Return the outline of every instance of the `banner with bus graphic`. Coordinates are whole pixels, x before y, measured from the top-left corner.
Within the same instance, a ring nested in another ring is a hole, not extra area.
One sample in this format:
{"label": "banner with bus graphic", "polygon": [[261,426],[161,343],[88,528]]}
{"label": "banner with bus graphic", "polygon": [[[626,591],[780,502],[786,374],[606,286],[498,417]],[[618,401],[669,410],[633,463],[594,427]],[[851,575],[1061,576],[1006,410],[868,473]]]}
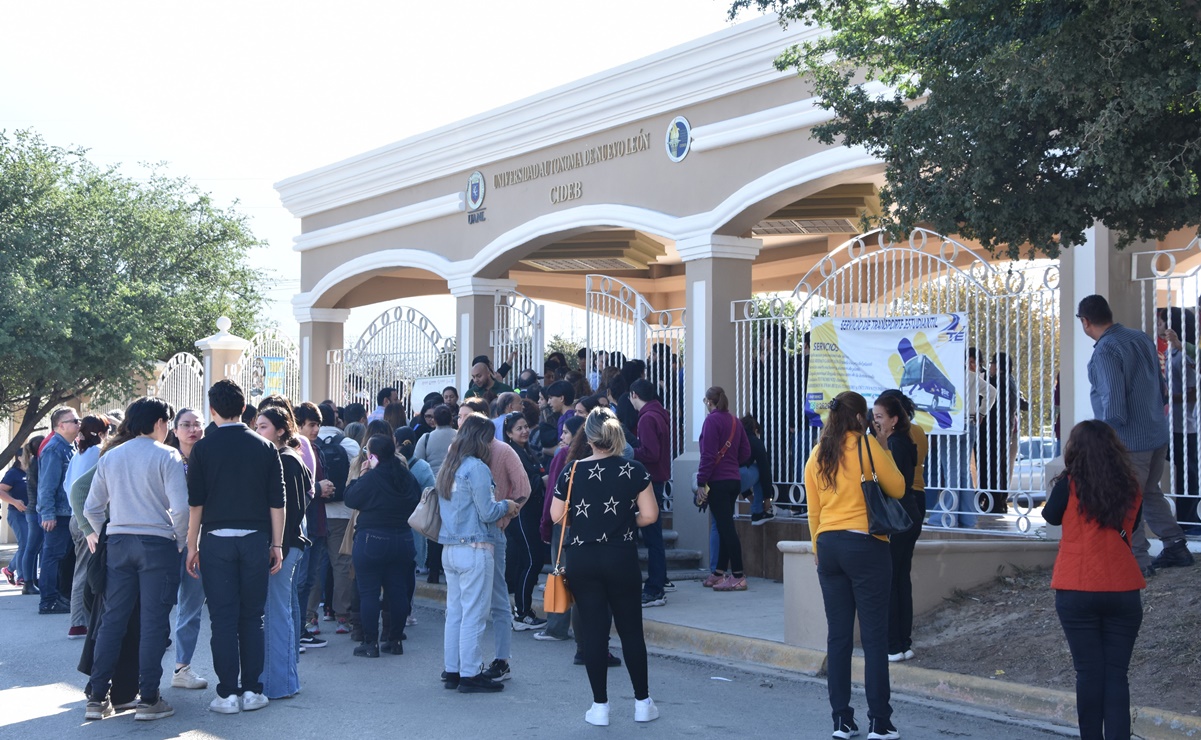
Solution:
{"label": "banner with bus graphic", "polygon": [[805,404],[825,420],[830,400],[843,391],[852,390],[864,396],[870,405],[886,389],[899,389],[912,399],[918,411],[915,421],[929,434],[952,434],[964,432],[964,403],[962,394],[966,373],[966,317],[961,313],[891,318],[814,318],[811,328],[811,346]]}

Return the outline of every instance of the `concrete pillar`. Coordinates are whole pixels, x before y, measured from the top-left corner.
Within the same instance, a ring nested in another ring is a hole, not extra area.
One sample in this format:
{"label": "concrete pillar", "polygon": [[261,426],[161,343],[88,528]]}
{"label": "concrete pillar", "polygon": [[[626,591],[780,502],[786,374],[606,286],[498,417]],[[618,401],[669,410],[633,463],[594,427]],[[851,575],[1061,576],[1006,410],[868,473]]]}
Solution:
{"label": "concrete pillar", "polygon": [[1143,291],[1141,285],[1132,279],[1132,253],[1156,250],[1156,243],[1138,242],[1119,252],[1114,246],[1116,239],[1105,226],[1097,225],[1086,231],[1087,243],[1063,251],[1060,263],[1060,429],[1064,442],[1075,424],[1093,417],[1087,371],[1094,343],[1083,331],[1075,315],[1080,299],[1095,293],[1106,297],[1113,311],[1115,321],[1132,328],[1145,329],[1145,319],[1154,308],[1154,289]]}
{"label": "concrete pillar", "polygon": [[676,247],[685,265],[686,289],[685,336],[685,451],[673,465],[673,526],[679,533],[679,547],[702,551],[702,562],[708,564],[709,516],[701,513],[693,506],[691,490],[699,463],[699,449],[697,443],[706,412],[703,401],[705,391],[713,385],[722,386],[730,397],[734,397],[735,367],[735,327],[731,320],[731,302],[750,298],[752,294],[751,267],[763,244],[758,240],[718,235],[707,235],[678,241]]}
{"label": "concrete pillar", "polygon": [[344,325],[350,315],[350,309],[309,308],[305,309],[296,308],[294,313],[300,324],[300,357],[301,401],[310,401],[318,403],[330,397],[330,381],[327,355],[329,351],[345,348]]}
{"label": "concrete pillar", "polygon": [[[243,351],[249,346],[250,342],[229,333],[232,321],[224,316],[217,319],[217,333],[196,342],[195,345],[202,353],[205,382],[209,388],[216,382],[227,378],[226,367],[237,363]],[[206,401],[203,410],[205,421],[209,421],[209,408]]]}
{"label": "concrete pillar", "polygon": [[494,328],[496,294],[515,290],[516,282],[511,280],[468,277],[448,280],[449,291],[456,298],[457,386],[462,397],[470,383],[471,360],[475,357],[483,354],[491,357],[490,336]]}

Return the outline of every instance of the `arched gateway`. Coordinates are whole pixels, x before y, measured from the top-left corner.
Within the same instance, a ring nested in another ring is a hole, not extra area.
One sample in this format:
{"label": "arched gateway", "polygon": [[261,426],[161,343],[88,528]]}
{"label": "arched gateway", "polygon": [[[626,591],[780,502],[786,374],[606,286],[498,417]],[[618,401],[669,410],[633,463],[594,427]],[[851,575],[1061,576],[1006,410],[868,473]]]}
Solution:
{"label": "arched gateway", "polygon": [[[911,241],[893,245],[861,232],[862,217],[879,213],[883,165],[862,149],[820,143],[809,136],[813,126],[830,119],[802,78],[773,68],[778,53],[821,31],[756,19],[621,67],[280,182],[276,186],[286,207],[300,219],[301,291],[293,301],[301,325],[300,360],[303,398],[372,396],[382,384],[446,371],[463,389],[472,357],[489,354],[501,361],[517,350],[520,364],[540,369],[540,306],[555,302],[589,309],[589,350],[674,354],[679,371],[664,375],[675,382],[679,445],[673,469],[676,491],[686,491],[697,464],[696,442],[705,412],[699,401],[708,385],[724,386],[740,411],[762,415],[783,497],[804,513],[798,468],[814,431],[803,403],[810,378],[793,366],[798,338],[819,319],[963,314],[969,341],[987,356],[1004,351],[1025,405],[1007,434],[991,436],[997,466],[1022,454],[999,485],[982,485],[970,454],[971,478],[936,465],[930,480],[947,512],[930,523],[944,530],[976,513],[979,529],[1035,533],[1042,464],[1055,436],[1052,390],[1059,369],[1059,429],[1091,415],[1085,371],[1092,344],[1068,318],[1083,295],[1107,294],[1120,321],[1139,326],[1154,304],[1131,279],[1130,255],[1113,251],[1111,234],[1101,226],[1088,230],[1089,244],[1068,251],[1057,264],[1027,264],[994,258],[968,242],[918,231]],[[387,300],[449,293],[455,297],[453,358],[444,338],[413,340],[429,346],[420,368],[362,364],[372,352],[346,348],[343,327],[350,309]],[[687,548],[707,549],[707,519],[677,505],[673,524]],[[612,308],[632,307],[626,335],[604,338],[606,286],[618,289]],[[808,537],[803,518],[768,526],[776,539]],[[753,563],[770,575],[780,556],[766,539]],[[933,435],[940,462],[954,450],[955,434]],[[765,335],[780,339],[768,360],[757,359]],[[1162,245],[1142,244],[1135,251],[1154,251]]]}

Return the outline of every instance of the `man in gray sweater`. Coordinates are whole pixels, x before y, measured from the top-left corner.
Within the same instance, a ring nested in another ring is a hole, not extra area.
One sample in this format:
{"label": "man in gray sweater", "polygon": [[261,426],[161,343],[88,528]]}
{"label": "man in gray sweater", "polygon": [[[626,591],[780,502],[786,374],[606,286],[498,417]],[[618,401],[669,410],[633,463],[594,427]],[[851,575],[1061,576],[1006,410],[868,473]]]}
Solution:
{"label": "man in gray sweater", "polygon": [[139,676],[140,699],[136,706],[135,720],[153,720],[171,716],[175,711],[161,698],[162,658],[170,631],[169,616],[180,581],[180,554],[187,541],[188,511],[186,475],[179,452],[164,444],[173,410],[162,399],[140,397],[126,410],[127,441],[106,450],[100,458],[83,511],[90,525],[99,532],[105,524],[107,511],[107,563],[103,612],[95,641],[91,686],[84,719],[99,720],[113,712],[108,695],[124,637],[135,605],[139,607],[140,621]]}

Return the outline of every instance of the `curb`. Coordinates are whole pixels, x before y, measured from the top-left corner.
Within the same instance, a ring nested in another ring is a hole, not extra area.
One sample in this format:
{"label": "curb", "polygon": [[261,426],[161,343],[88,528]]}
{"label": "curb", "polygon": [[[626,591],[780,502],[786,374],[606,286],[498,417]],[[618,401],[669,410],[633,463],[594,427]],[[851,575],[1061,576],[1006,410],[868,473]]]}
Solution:
{"label": "curb", "polygon": [[[1017,713],[1069,727],[1076,726],[1076,702],[1074,693],[901,664],[889,664],[891,689],[911,695],[969,705],[1007,713]],[[644,617],[644,631],[648,647],[697,655],[720,660],[733,660],[818,677],[824,670],[826,656],[824,652],[769,641],[660,622]],[[1201,738],[1201,718],[1150,707],[1132,707],[1133,734],[1146,740],[1178,740],[1182,738]],[[439,605],[445,605],[445,586],[418,581],[415,597]],[[862,686],[863,660],[857,656],[852,661],[852,679]]]}

